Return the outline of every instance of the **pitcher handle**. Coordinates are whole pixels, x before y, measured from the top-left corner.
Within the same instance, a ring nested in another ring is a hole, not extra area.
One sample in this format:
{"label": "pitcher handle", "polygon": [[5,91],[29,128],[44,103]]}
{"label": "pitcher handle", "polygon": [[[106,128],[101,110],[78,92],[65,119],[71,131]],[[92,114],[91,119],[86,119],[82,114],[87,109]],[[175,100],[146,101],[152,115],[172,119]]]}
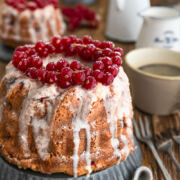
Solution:
{"label": "pitcher handle", "polygon": [[125,4],[126,0],[115,0],[116,2],[117,7],[119,11],[123,11],[125,7]]}

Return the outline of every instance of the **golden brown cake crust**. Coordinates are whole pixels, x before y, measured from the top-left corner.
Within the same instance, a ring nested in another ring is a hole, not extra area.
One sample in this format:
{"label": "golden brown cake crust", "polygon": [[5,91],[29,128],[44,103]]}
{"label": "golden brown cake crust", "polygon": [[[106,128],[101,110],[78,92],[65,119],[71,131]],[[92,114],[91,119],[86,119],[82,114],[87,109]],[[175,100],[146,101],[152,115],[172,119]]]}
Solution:
{"label": "golden brown cake crust", "polygon": [[[74,166],[75,166],[73,158],[75,154],[75,137],[73,123],[75,121],[74,116],[81,102],[81,97],[86,96],[85,91],[78,87],[73,87],[65,91],[61,91],[55,86],[50,85],[44,87],[36,82],[25,77],[13,67],[11,63],[7,66],[7,72],[0,84],[0,140],[0,154],[8,161],[16,165],[20,168],[27,169],[27,168],[44,173],[51,173],[62,172],[70,175],[74,175]],[[132,135],[132,126],[131,122],[132,116],[132,107],[131,103],[127,106],[130,112],[129,117],[127,117],[125,111],[122,119],[117,119],[117,138],[119,142],[117,149],[120,156],[115,155],[115,150],[112,144],[112,134],[110,128],[111,122],[108,122],[106,99],[102,99],[98,92],[102,88],[106,88],[110,90],[108,99],[110,99],[114,96],[116,96],[116,91],[112,86],[107,88],[100,85],[99,84],[93,93],[93,97],[96,97],[89,110],[86,121],[87,121],[90,128],[90,167],[92,171],[98,171],[104,169],[124,160],[134,149],[134,145]],[[88,152],[87,145],[89,141],[86,128],[81,128],[79,132],[79,138],[77,175],[89,174],[87,166],[88,161],[86,152]],[[26,107],[29,114],[33,113],[31,111],[34,107],[33,116],[29,121],[26,119],[21,119],[22,115],[22,111],[24,111],[24,107],[29,101],[29,105]],[[22,123],[27,122],[28,122],[27,129],[27,148],[21,139],[20,141],[20,136],[25,136],[25,132],[22,131]],[[126,81],[122,92],[126,93],[125,98],[130,99],[128,84]],[[40,127],[45,124],[41,124],[37,133],[35,127],[37,127],[42,119],[47,122],[48,128],[44,129]],[[45,91],[52,92],[52,96],[41,96],[41,91],[43,95],[43,88],[47,88]],[[125,81],[127,80],[122,69],[120,70],[121,81]],[[32,87],[38,92],[26,101],[32,91]],[[45,144],[47,140],[49,141],[47,150]],[[49,120],[48,114],[50,111],[52,115]],[[37,135],[41,138],[38,142]],[[52,111],[48,108],[52,105]],[[42,142],[41,147],[37,146]],[[43,139],[47,135],[48,139]],[[84,113],[80,111],[79,113]]]}

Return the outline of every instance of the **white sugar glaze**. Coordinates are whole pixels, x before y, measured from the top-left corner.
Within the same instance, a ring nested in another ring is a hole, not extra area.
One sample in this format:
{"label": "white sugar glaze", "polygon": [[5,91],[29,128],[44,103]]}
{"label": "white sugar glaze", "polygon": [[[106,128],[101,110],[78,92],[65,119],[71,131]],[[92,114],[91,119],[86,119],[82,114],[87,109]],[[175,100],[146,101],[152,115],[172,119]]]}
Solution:
{"label": "white sugar glaze", "polygon": [[[66,104],[69,108],[73,115],[72,123],[72,127],[74,139],[74,152],[71,158],[73,162],[73,166],[74,176],[78,176],[78,168],[79,160],[83,157],[85,157],[86,163],[86,168],[90,175],[91,172],[91,158],[100,156],[100,149],[95,153],[91,153],[91,138],[97,135],[98,131],[92,131],[94,125],[96,124],[92,122],[88,123],[89,113],[93,108],[93,104],[99,100],[103,100],[108,122],[110,126],[110,131],[112,135],[111,142],[112,146],[114,149],[114,156],[110,158],[118,157],[120,162],[122,153],[128,155],[129,151],[128,145],[129,141],[123,133],[121,136],[121,143],[124,143],[124,148],[121,150],[118,149],[120,143],[118,136],[118,130],[117,126],[123,119],[123,126],[126,125],[126,130],[125,134],[132,135],[131,109],[132,110],[131,103],[132,105],[129,90],[129,84],[128,79],[126,75],[121,67],[118,75],[111,86],[103,86],[102,84],[98,83],[95,89],[88,91],[78,86],[74,87],[75,91],[71,92],[74,98],[78,99],[78,107],[74,108],[70,102]],[[40,157],[44,160],[49,153],[48,149],[49,147],[50,137],[49,126],[52,120],[59,102],[65,97],[67,91],[59,88],[55,85],[43,85],[36,81],[30,79],[25,76],[14,68],[12,64],[7,65],[7,73],[5,77],[7,78],[12,76],[16,77],[20,77],[26,82],[26,86],[29,90],[28,94],[22,105],[22,110],[19,119],[19,124],[20,130],[19,135],[22,147],[23,147],[25,158],[29,157],[31,153],[28,147],[27,134],[28,136],[28,126],[31,125],[32,127],[35,140],[35,144]],[[85,129],[87,146],[84,153],[80,155],[78,154],[80,143],[80,139],[79,134],[81,129]],[[56,56],[49,58],[48,56],[44,61],[45,65],[50,61],[56,61],[61,57]],[[48,114],[45,116],[37,116],[38,111],[42,114]],[[42,98],[45,98],[45,101],[41,101]]]}
{"label": "white sugar glaze", "polygon": [[[61,32],[62,33],[64,33],[65,29],[65,25],[61,16],[60,11],[59,9],[54,9],[53,5],[49,5],[42,9],[38,9],[33,11],[27,10],[20,12],[12,7],[5,4],[1,9],[2,9],[2,15],[6,16],[5,20],[4,21],[2,17],[0,20],[0,24],[2,24],[5,29],[4,32],[1,27],[0,30],[0,35],[4,38],[8,38],[9,34],[9,30],[12,29],[13,33],[9,38],[18,41],[30,42],[34,43],[40,40],[39,37],[41,34],[41,40],[45,41],[49,40],[48,36],[49,37],[47,29],[47,22],[49,22],[51,31],[52,31],[52,37],[58,35],[59,35],[57,27],[57,23],[55,19],[55,15],[57,15],[58,19],[59,20],[62,27]],[[29,38],[25,37],[21,37],[21,29],[19,21],[24,20],[24,18],[26,18],[28,23],[28,29],[30,36]],[[10,16],[16,17],[16,20],[13,25],[9,25],[11,24],[10,21],[12,19],[7,17]],[[38,23],[39,29],[38,33],[34,27],[34,23]]]}

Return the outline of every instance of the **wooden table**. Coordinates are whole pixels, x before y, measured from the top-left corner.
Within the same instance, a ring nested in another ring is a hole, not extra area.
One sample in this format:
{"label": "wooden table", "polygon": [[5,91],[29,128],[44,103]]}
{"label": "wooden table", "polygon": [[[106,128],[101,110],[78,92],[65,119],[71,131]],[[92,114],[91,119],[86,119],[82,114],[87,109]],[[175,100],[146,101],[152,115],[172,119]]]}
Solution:
{"label": "wooden table", "polygon": [[[97,0],[97,2],[91,6],[91,8],[97,11],[101,17],[100,26],[97,30],[92,30],[84,28],[85,29],[80,29],[74,32],[78,37],[81,37],[86,34],[91,35],[94,39],[105,40],[104,32],[106,24],[106,19],[108,3],[108,0]],[[172,127],[178,127],[180,130],[180,116],[179,118],[175,118],[175,116],[162,117],[158,116],[154,116],[146,114],[135,108],[135,115],[138,116],[142,116],[147,115],[150,119],[153,136],[160,132],[167,132],[167,128]],[[141,148],[143,153],[143,165],[147,166],[148,167],[152,170],[154,177],[155,180],[159,180],[163,179],[163,177],[162,173],[155,160],[152,154],[145,144],[140,143]],[[173,178],[173,180],[178,180],[180,179],[180,175],[171,161],[167,155],[160,152],[159,151],[160,156],[169,172]],[[125,54],[131,50],[134,49],[134,44],[124,44],[116,42],[115,41],[116,46],[122,47],[125,51]],[[173,149],[176,157],[179,162],[180,162],[180,146],[174,143]],[[0,61],[0,79],[4,73],[5,69],[6,63]],[[163,0],[152,0],[152,5],[163,2]],[[71,32],[67,32],[66,34],[71,34]]]}

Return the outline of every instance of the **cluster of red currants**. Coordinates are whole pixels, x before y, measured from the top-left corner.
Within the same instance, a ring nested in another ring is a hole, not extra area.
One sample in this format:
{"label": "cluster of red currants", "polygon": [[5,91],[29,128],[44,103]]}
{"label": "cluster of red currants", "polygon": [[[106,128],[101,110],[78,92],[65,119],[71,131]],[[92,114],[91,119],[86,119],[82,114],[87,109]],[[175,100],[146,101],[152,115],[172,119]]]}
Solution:
{"label": "cluster of red currants", "polygon": [[69,29],[73,31],[79,27],[80,25],[84,24],[91,28],[97,28],[99,24],[99,22],[95,13],[88,8],[80,4],[74,8],[70,7],[66,7],[62,8],[62,12],[63,14],[67,19],[69,25]]}
{"label": "cluster of red currants", "polygon": [[58,0],[5,0],[5,3],[13,7],[19,11],[24,11],[22,10],[28,9],[32,11],[36,10],[38,8],[43,8],[48,5],[52,5],[56,8],[58,8]]}
{"label": "cluster of red currants", "polygon": [[[51,43],[45,43],[41,41],[37,42],[34,46],[24,46],[16,48],[16,49],[13,55],[13,65],[29,77],[40,81],[43,83],[53,84],[56,83],[60,87],[64,89],[76,85],[82,85],[86,89],[92,89],[96,87],[97,81],[107,86],[113,83],[114,79],[117,75],[119,71],[119,67],[122,63],[122,59],[123,51],[121,48],[115,48],[113,42],[105,41],[101,42],[93,39],[89,36],[84,36],[82,40],[77,38],[77,37],[72,35],[70,36],[61,38],[59,37],[54,37]],[[83,60],[92,62],[92,68],[84,66],[80,61],[73,61],[70,63],[64,58],[59,59],[56,63],[52,61],[45,66],[43,66],[43,58],[45,58],[50,54],[54,54],[56,53],[62,53],[66,56],[79,56]]]}

